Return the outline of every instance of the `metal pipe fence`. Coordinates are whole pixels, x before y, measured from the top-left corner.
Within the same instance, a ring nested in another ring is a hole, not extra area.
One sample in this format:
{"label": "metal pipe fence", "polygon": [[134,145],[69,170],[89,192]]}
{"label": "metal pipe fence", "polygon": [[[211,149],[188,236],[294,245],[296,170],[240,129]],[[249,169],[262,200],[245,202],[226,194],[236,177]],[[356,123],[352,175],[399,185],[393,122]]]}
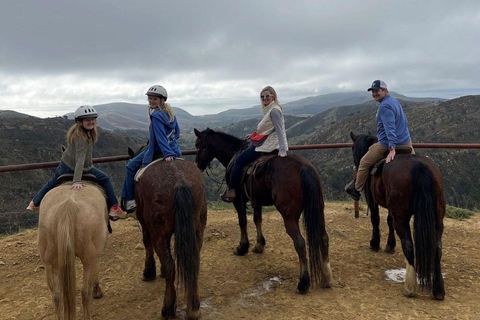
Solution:
{"label": "metal pipe fence", "polygon": [[[413,148],[448,149],[480,149],[480,144],[470,143],[413,143]],[[30,170],[50,168],[58,166],[59,161],[52,162],[48,162],[27,164],[12,165],[0,166],[0,173],[4,172],[8,172]],[[352,143],[332,143],[330,144],[297,145],[289,146],[289,150],[304,150],[327,149],[350,148],[352,147]],[[93,163],[100,163],[120,161],[126,161],[131,158],[127,155],[116,155],[118,156],[99,157],[93,159]],[[182,155],[196,155],[196,150],[188,150],[182,151]]]}

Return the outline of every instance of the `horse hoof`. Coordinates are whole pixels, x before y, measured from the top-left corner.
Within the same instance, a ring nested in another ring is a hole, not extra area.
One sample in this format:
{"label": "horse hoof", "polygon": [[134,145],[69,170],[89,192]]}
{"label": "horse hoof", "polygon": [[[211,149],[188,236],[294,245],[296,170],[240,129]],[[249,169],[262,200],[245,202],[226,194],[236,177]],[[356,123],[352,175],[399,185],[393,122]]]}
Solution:
{"label": "horse hoof", "polygon": [[375,252],[378,252],[380,249],[381,248],[377,247],[370,245],[370,249]]}
{"label": "horse hoof", "polygon": [[246,252],[242,252],[237,249],[235,249],[233,253],[238,256],[242,256],[246,255]]}
{"label": "horse hoof", "polygon": [[388,246],[386,246],[384,251],[389,254],[391,254],[395,253],[395,247],[391,247],[387,245]]}
{"label": "horse hoof", "polygon": [[150,277],[143,276],[142,279],[142,281],[147,282],[154,281],[156,278],[156,276]]}
{"label": "horse hoof", "polygon": [[165,319],[174,319],[175,317],[175,308],[169,308],[163,307],[161,312],[162,314],[162,318]]}
{"label": "horse hoof", "polygon": [[259,248],[255,247],[252,251],[254,253],[260,254],[264,252],[264,248]]}
{"label": "horse hoof", "polygon": [[102,298],[104,294],[103,293],[101,289],[97,290],[94,290],[93,293],[93,297],[94,299],[98,299]]}

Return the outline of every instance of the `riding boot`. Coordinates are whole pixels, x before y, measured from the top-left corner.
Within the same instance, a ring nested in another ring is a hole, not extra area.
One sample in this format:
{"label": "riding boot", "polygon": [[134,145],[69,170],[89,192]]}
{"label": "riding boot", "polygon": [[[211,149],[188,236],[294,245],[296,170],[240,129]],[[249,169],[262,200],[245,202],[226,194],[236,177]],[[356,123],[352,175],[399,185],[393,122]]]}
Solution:
{"label": "riding boot", "polygon": [[235,189],[228,189],[221,195],[221,199],[226,202],[233,202],[235,199],[236,194],[235,193]]}
{"label": "riding boot", "polygon": [[356,188],[355,190],[355,184],[356,180],[355,179],[353,180],[345,186],[345,192],[351,196],[353,200],[358,201],[360,200],[361,194]]}

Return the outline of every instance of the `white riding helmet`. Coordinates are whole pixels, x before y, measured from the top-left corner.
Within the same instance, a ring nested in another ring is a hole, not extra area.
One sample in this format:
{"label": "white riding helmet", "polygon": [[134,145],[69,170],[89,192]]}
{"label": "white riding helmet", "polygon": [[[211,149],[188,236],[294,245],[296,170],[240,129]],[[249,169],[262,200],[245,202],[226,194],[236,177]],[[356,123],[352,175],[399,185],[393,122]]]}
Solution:
{"label": "white riding helmet", "polygon": [[166,101],[168,97],[168,96],[167,92],[165,88],[159,85],[152,85],[148,90],[146,94],[148,96],[154,96],[163,98]]}
{"label": "white riding helmet", "polygon": [[89,118],[96,118],[98,117],[98,113],[97,112],[93,107],[88,105],[83,105],[85,106],[81,106],[75,111],[74,115],[75,121],[76,121]]}

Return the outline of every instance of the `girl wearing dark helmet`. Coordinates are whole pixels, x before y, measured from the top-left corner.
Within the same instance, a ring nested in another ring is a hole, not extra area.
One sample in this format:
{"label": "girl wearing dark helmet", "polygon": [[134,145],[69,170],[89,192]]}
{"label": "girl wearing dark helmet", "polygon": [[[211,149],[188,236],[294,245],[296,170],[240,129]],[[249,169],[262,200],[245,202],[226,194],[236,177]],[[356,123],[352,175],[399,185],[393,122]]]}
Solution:
{"label": "girl wearing dark helmet", "polygon": [[120,217],[126,216],[126,213],[122,211],[118,205],[118,202],[108,175],[93,166],[92,157],[92,153],[93,145],[97,142],[98,136],[96,127],[98,114],[96,110],[90,106],[81,106],[76,110],[74,115],[76,123],[70,128],[67,134],[68,147],[63,154],[60,163],[56,169],[54,175],[44,186],[31,201],[27,208],[30,212],[38,211],[41,201],[47,192],[56,186],[57,182],[57,178],[63,174],[74,173],[73,180],[72,189],[79,190],[87,186],[81,182],[82,173],[93,174],[97,179],[98,183],[103,187],[106,193],[110,219],[115,221]]}
{"label": "girl wearing dark helmet", "polygon": [[175,116],[172,107],[166,103],[168,96],[166,89],[159,85],[154,85],[148,89],[146,94],[148,98],[150,119],[151,121],[149,131],[149,141],[146,149],[128,162],[126,170],[126,174],[122,194],[122,198],[126,201],[124,209],[131,213],[136,207],[134,189],[135,185],[134,176],[140,167],[145,167],[152,162],[155,153],[161,153],[165,161],[171,161],[181,156],[181,151],[176,142],[180,135],[180,130]]}

